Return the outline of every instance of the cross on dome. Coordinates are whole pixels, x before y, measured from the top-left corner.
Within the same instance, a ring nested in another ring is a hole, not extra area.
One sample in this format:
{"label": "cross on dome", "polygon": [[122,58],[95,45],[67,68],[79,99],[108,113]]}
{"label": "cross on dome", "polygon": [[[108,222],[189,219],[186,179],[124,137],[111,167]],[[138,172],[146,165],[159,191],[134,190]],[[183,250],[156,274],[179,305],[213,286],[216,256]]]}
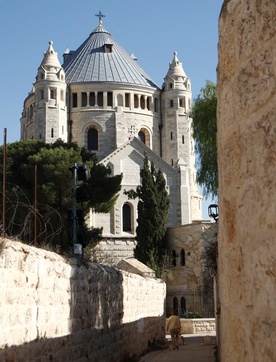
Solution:
{"label": "cross on dome", "polygon": [[99,18],[99,22],[98,22],[100,26],[102,23],[102,18],[106,16],[103,14],[102,13],[100,10],[98,14],[95,14],[95,16]]}

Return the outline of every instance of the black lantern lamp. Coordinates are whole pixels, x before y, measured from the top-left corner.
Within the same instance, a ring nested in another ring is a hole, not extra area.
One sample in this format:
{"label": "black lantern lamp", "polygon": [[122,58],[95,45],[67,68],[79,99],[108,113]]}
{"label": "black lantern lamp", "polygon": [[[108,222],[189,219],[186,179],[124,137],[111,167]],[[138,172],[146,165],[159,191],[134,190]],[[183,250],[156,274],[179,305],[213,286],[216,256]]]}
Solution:
{"label": "black lantern lamp", "polygon": [[214,219],[217,222],[219,214],[218,213],[218,205],[216,204],[212,204],[208,206],[208,213],[209,217]]}

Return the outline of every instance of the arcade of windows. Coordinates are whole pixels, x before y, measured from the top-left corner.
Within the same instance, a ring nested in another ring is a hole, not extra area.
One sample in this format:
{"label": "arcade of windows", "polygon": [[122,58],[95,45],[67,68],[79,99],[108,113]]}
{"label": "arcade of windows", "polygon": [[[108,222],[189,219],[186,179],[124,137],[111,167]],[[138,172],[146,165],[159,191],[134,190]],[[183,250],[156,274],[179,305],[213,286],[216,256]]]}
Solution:
{"label": "arcade of windows", "polygon": [[[90,92],[72,93],[72,108],[77,108],[78,106],[85,107],[114,107],[114,103],[113,92],[100,92]],[[124,97],[120,94],[117,95],[117,105],[129,108],[133,105],[133,109],[139,109],[151,111],[153,106],[153,112],[159,112],[159,103],[158,98],[154,97],[152,103],[152,97],[150,96],[138,94],[125,93]]]}

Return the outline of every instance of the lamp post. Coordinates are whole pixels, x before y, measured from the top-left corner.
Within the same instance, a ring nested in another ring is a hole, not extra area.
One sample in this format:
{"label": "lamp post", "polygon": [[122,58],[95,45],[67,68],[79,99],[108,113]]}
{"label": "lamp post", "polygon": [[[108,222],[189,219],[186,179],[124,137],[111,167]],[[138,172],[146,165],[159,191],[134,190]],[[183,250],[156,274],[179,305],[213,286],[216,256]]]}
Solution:
{"label": "lamp post", "polygon": [[209,217],[213,218],[217,223],[218,220],[219,213],[218,210],[218,205],[216,204],[210,204],[208,207],[208,213]]}

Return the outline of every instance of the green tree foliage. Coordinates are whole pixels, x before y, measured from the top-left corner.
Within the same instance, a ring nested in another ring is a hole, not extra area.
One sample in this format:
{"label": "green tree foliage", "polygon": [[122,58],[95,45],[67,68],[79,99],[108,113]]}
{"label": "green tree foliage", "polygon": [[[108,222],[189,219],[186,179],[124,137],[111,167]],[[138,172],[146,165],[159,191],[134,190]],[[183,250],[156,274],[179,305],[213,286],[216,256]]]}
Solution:
{"label": "green tree foliage", "polygon": [[205,87],[201,89],[201,92],[195,100],[190,115],[192,119],[193,134],[195,141],[195,147],[197,154],[197,182],[203,187],[203,196],[212,196],[214,199],[218,194],[218,178],[217,155],[216,132],[216,116],[217,102],[216,85],[210,81],[206,81]]}
{"label": "green tree foliage", "polygon": [[163,261],[165,253],[165,237],[168,218],[169,202],[168,194],[166,188],[166,183],[163,174],[160,170],[156,171],[153,163],[150,164],[147,155],[145,155],[144,162],[144,168],[140,171],[141,181],[141,185],[136,188],[136,190],[131,190],[125,193],[132,199],[139,197],[138,208],[138,217],[137,221],[138,225],[136,229],[136,235],[137,245],[134,251],[134,254],[136,258],[145,264],[151,267],[160,275],[160,267],[163,266]]}
{"label": "green tree foliage", "polygon": [[[16,236],[24,242],[32,243],[34,239],[33,229],[34,213],[35,164],[37,171],[37,206],[38,242],[58,244],[64,249],[69,246],[70,234],[70,220],[68,216],[68,209],[72,207],[73,176],[69,169],[72,164],[86,162],[90,169],[93,176],[88,182],[92,196],[91,200],[81,205],[87,213],[91,206],[97,211],[108,212],[116,200],[121,182],[122,175],[110,176],[110,170],[102,165],[96,163],[94,155],[74,144],[68,144],[58,141],[52,145],[39,141],[28,140],[7,144],[6,208],[7,232],[12,236]],[[100,229],[90,231],[90,236],[100,238]],[[3,146],[0,151],[3,160]],[[1,167],[1,183],[3,171]]]}

